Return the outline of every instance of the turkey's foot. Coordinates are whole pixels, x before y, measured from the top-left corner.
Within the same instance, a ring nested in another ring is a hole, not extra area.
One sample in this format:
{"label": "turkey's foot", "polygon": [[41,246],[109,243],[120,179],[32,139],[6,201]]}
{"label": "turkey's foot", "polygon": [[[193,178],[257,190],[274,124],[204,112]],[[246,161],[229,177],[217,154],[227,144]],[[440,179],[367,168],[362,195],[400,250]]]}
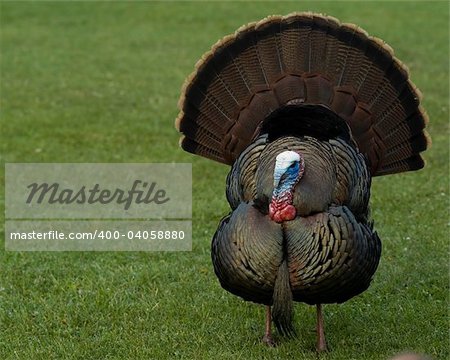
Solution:
{"label": "turkey's foot", "polygon": [[318,353],[327,352],[328,350],[327,344],[325,338],[318,338],[316,348],[316,350]]}
{"label": "turkey's foot", "polygon": [[271,335],[272,334],[265,334],[262,339],[262,342],[268,346],[269,347],[276,347],[277,345],[277,344],[273,339]]}

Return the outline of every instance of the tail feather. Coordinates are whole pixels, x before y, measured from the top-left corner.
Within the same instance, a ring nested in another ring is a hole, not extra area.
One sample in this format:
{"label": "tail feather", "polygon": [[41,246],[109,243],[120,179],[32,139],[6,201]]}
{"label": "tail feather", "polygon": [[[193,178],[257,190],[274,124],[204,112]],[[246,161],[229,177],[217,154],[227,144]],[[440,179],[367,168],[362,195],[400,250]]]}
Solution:
{"label": "tail feather", "polygon": [[182,136],[180,140],[180,146],[187,151],[219,162],[226,163],[227,160],[223,157],[222,153],[221,153],[213,148],[208,147],[201,144],[187,137]]}
{"label": "tail feather", "polygon": [[420,155],[414,155],[409,158],[394,162],[383,167],[382,171],[377,175],[386,175],[400,172],[416,170],[420,169],[424,167],[425,163],[423,159]]}
{"label": "tail feather", "polygon": [[385,155],[384,166],[388,166],[394,163],[399,162],[410,154],[419,152],[425,150],[428,145],[428,141],[421,136],[414,137],[416,138],[409,139],[407,143],[397,145],[396,147],[391,149],[389,153]]}
{"label": "tail feather", "polygon": [[[326,18],[322,17],[314,16],[315,29],[310,32],[309,40],[310,42],[309,68],[311,73],[324,71],[322,69],[326,68],[327,59],[328,40],[330,38],[328,32],[333,23],[332,21]],[[333,26],[337,27],[336,24]]]}
{"label": "tail feather", "polygon": [[265,79],[266,84],[269,85],[278,79],[280,74],[285,70],[281,59],[281,50],[279,46],[280,42],[278,38],[279,34],[278,33],[279,27],[276,22],[271,24],[255,34],[255,47],[258,57]]}

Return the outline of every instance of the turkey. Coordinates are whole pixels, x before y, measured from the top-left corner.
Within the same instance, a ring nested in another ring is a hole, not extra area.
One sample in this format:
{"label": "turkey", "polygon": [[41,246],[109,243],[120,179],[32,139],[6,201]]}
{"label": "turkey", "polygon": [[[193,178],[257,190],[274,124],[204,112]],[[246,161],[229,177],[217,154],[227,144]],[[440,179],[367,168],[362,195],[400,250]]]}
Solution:
{"label": "turkey", "polygon": [[293,335],[293,302],[303,302],[317,307],[317,351],[327,350],[321,304],[342,303],[367,290],[377,267],[381,253],[381,243],[370,218],[369,203],[371,177],[421,169],[425,164],[420,154],[430,143],[425,127],[428,118],[420,105],[420,93],[409,79],[407,68],[393,55],[393,50],[385,43],[352,24],[342,24],[334,18],[312,13],[294,13],[286,16],[272,16],[245,26],[219,41],[199,61],[194,72],[185,82],[179,103],[180,110],[175,126],[183,134],[179,143],[184,150],[231,166],[226,183],[226,196],[232,211],[221,220],[212,242],[212,260],[215,272],[223,288],[245,300],[266,305],[265,344],[274,345],[271,332],[272,320],[281,335]]}

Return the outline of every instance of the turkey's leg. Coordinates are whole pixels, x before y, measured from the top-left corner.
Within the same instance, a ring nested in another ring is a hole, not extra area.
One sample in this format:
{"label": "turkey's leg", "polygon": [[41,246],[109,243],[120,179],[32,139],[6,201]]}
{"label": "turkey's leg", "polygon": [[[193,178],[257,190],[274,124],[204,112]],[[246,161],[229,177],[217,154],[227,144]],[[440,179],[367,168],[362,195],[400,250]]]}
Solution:
{"label": "turkey's leg", "polygon": [[327,346],[324,331],[324,325],[322,312],[322,308],[321,304],[317,304],[316,306],[317,312],[317,324],[316,328],[317,334],[317,350],[318,352],[327,351]]}
{"label": "turkey's leg", "polygon": [[270,306],[266,306],[266,310],[265,329],[265,333],[262,340],[267,346],[274,347],[276,344],[273,339],[272,337],[271,328],[271,321],[272,323],[271,314],[271,310]]}

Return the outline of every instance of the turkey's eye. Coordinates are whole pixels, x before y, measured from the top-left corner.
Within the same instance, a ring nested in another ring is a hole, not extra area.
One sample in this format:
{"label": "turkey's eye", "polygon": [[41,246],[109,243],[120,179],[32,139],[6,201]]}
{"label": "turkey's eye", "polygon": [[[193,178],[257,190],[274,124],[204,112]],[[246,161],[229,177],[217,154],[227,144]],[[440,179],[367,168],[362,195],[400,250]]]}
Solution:
{"label": "turkey's eye", "polygon": [[293,168],[297,165],[296,164],[295,162],[291,164],[288,168]]}

